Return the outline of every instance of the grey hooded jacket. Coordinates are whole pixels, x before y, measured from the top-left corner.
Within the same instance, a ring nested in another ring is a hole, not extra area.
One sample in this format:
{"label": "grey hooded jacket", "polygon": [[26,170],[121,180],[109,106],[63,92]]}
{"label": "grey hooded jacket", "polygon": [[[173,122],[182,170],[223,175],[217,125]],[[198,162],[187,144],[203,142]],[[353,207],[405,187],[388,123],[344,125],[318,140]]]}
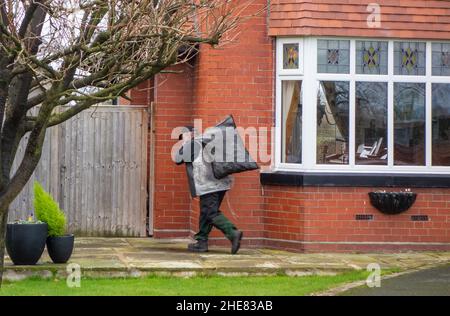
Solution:
{"label": "grey hooded jacket", "polygon": [[233,180],[231,176],[220,179],[215,178],[210,161],[207,156],[207,151],[204,150],[203,142],[203,138],[199,137],[184,143],[179,150],[175,152],[174,162],[178,165],[185,163],[190,190],[193,197],[200,196],[210,193],[229,190],[231,187]]}

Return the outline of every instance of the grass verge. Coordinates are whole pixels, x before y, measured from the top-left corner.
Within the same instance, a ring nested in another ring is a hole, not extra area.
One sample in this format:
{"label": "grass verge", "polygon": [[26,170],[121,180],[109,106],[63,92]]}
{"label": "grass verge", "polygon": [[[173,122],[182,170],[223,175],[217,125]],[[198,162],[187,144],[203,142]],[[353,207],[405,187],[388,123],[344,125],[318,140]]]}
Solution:
{"label": "grass verge", "polygon": [[0,296],[125,296],[256,296],[301,296],[328,290],[346,283],[364,280],[368,277],[369,272],[363,270],[333,275],[316,275],[296,277],[282,276],[270,276],[224,277],[218,276],[185,278],[171,277],[151,276],[140,278],[129,278],[99,279],[85,278],[81,280],[81,287],[77,288],[68,287],[65,279],[50,279],[32,278],[16,282],[5,282],[0,292]]}

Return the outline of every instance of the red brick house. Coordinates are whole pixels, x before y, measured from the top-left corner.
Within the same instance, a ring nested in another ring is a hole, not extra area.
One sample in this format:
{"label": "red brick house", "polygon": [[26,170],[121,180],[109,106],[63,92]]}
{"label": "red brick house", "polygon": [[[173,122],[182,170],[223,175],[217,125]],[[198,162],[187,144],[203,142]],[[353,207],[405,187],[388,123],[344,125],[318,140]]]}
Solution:
{"label": "red brick house", "polygon": [[[204,125],[211,126],[232,112],[239,126],[274,129],[274,134],[267,144],[258,144],[271,152],[272,160],[259,171],[237,175],[235,186],[223,206],[223,211],[245,231],[244,245],[273,247],[301,251],[366,251],[437,250],[450,249],[450,1],[394,0],[380,0],[376,6],[369,0],[354,1],[342,0],[259,0],[250,8],[256,11],[270,3],[264,14],[247,22],[242,27],[242,33],[235,43],[218,49],[202,47],[199,55],[193,63],[179,66],[180,74],[163,74],[132,92],[133,104],[148,104],[154,101],[153,169],[151,234],[156,238],[191,236],[197,228],[198,201],[190,198],[184,168],[175,165],[170,158],[170,151],[176,141],[170,138],[174,127],[191,124],[196,117],[203,119]],[[368,193],[381,190],[388,192],[410,190],[418,194],[416,201],[409,210],[397,215],[385,215],[371,205]],[[215,243],[226,242],[220,234],[216,234]]]}

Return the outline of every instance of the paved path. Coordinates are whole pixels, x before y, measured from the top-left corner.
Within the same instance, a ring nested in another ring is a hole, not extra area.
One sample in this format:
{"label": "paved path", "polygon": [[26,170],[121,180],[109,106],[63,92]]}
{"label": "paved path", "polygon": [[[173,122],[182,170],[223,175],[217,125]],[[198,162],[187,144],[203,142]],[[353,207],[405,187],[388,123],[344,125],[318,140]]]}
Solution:
{"label": "paved path", "polygon": [[446,265],[438,267],[422,270],[417,272],[409,273],[396,277],[385,280],[382,280],[380,288],[369,288],[366,286],[358,287],[345,292],[340,295],[349,296],[450,296],[450,265]]}
{"label": "paved path", "polygon": [[[148,238],[77,238],[74,253],[70,262],[79,264],[84,276],[137,276],[145,274],[154,273],[186,276],[193,275],[209,275],[214,274],[231,275],[285,274],[290,275],[325,274],[364,269],[371,263],[378,263],[384,269],[413,269],[425,266],[435,266],[439,264],[450,263],[450,252],[411,253],[389,254],[342,254],[328,253],[306,254],[264,249],[241,249],[238,255],[229,255],[229,248],[212,247],[208,253],[197,254],[187,252],[186,245],[191,240],[183,239],[159,240]],[[33,275],[48,276],[59,274],[66,275],[66,265],[52,265],[45,251],[43,258],[38,265],[30,267],[26,266],[15,266],[7,259],[6,278],[15,279]]]}

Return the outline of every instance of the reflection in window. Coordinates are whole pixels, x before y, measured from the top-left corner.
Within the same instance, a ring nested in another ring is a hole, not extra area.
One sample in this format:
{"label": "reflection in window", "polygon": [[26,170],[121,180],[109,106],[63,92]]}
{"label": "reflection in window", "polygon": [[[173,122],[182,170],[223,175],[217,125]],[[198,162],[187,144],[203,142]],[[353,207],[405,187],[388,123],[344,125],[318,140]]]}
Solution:
{"label": "reflection in window", "polygon": [[433,140],[432,145],[432,164],[435,166],[450,166],[450,84],[433,84],[432,87],[433,94],[432,95],[432,114],[433,118],[432,120],[433,124],[432,126],[433,130],[432,135]]}
{"label": "reflection in window", "polygon": [[426,48],[426,44],[422,42],[395,42],[394,47],[394,69],[395,75],[425,75],[425,70]]}
{"label": "reflection in window", "polygon": [[343,73],[348,74],[350,69],[350,41],[344,40],[318,40],[318,73]]}
{"label": "reflection in window", "polygon": [[349,143],[349,82],[344,82],[320,81],[317,102],[317,164],[349,164],[349,159],[348,153]]}
{"label": "reflection in window", "polygon": [[282,81],[282,121],[283,127],[282,158],[282,162],[287,163],[302,163],[302,89],[301,91],[302,81]]}
{"label": "reflection in window", "polygon": [[421,83],[394,83],[394,165],[425,165],[425,84]]}
{"label": "reflection in window", "polygon": [[357,165],[387,165],[388,158],[387,149],[387,83],[367,82],[356,82],[356,95],[355,99],[356,107],[356,127],[355,144],[356,152],[355,159]]}

